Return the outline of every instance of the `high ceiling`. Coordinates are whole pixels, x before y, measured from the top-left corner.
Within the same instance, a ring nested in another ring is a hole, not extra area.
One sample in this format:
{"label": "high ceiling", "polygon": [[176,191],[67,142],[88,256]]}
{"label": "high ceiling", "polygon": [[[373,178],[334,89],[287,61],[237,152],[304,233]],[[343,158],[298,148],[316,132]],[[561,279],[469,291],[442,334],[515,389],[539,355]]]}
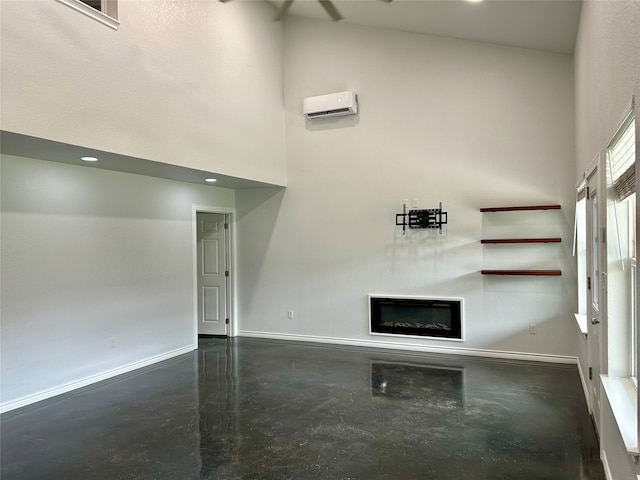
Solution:
{"label": "high ceiling", "polygon": [[[573,53],[579,20],[581,4],[580,0],[487,0],[477,3],[461,0],[394,0],[390,3],[378,0],[334,0],[335,5],[344,18],[341,22],[395,29],[408,32],[422,33],[567,54]],[[89,154],[99,156],[101,160],[94,167],[203,184],[203,179],[213,175],[218,179],[216,186],[230,188],[252,188],[268,186],[262,183],[112,154],[8,132],[1,132],[2,153],[76,164],[80,156]],[[287,15],[315,18],[330,22],[328,15],[316,0],[295,0]],[[283,0],[270,0],[277,9]]]}
{"label": "high ceiling", "polygon": [[[380,27],[409,32],[429,34],[524,48],[528,48],[564,54],[573,54],[578,27],[581,5],[580,0],[486,0],[479,2],[460,0],[394,0],[390,3],[378,0],[333,0],[334,4],[344,18],[341,22]],[[315,18],[332,21],[317,0],[295,0],[287,15]],[[272,0],[272,4],[279,8],[283,0]]]}

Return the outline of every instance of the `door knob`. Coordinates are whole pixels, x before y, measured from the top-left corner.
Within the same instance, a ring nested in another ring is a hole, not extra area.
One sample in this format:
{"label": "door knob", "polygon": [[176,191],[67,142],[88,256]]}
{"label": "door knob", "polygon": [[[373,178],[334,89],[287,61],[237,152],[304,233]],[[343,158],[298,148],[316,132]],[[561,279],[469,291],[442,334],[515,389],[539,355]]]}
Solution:
{"label": "door knob", "polygon": [[592,325],[596,325],[600,323],[598,319],[596,318],[592,318],[591,321]]}

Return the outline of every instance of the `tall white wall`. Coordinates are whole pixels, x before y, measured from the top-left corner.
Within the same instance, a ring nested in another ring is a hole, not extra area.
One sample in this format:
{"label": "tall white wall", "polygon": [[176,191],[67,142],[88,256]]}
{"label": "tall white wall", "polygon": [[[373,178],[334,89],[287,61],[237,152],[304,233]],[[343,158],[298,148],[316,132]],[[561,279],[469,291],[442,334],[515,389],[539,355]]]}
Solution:
{"label": "tall white wall", "polygon": [[[576,112],[576,150],[577,156],[575,178],[577,182],[603,149],[607,146],[630,110],[632,96],[636,94],[636,110],[640,96],[640,3],[636,1],[621,1],[609,2],[588,1],[583,2],[575,56]],[[602,399],[600,430],[601,448],[608,464],[610,478],[618,480],[635,480],[640,471],[626,451],[608,400]],[[586,340],[580,338],[581,364],[586,365]]]}
{"label": "tall white wall", "polygon": [[118,5],[120,25],[116,31],[54,0],[2,0],[0,23],[2,50],[0,127],[4,130],[135,157],[281,185],[286,183],[282,86],[282,23],[272,21],[274,9],[265,2],[179,0],[161,1],[120,1]]}
{"label": "tall white wall", "polygon": [[[240,330],[245,334],[344,339],[353,342],[384,341],[547,355],[576,356],[574,313],[576,300],[575,271],[571,256],[574,198],[574,105],[572,57],[345,24],[289,18],[285,26],[285,73],[288,187],[286,191],[238,192],[242,308]],[[466,303],[466,342],[460,342],[373,337],[368,334],[367,299],[368,293],[463,297]],[[306,122],[301,112],[303,97],[353,89],[360,97],[360,114],[355,116]],[[393,222],[401,209],[401,200],[418,198],[420,208],[435,208],[441,200],[450,218],[442,236],[435,231],[414,231],[404,237]],[[480,239],[489,235],[519,236],[526,234],[562,236],[564,243],[538,246],[481,247]],[[482,277],[478,270],[495,267],[561,268],[563,277]],[[563,211],[524,214],[480,214],[480,207],[560,203]],[[528,325],[537,324],[538,333],[530,336]],[[287,319],[287,310],[294,310],[294,319]]]}
{"label": "tall white wall", "polygon": [[230,190],[85,167],[3,155],[1,161],[1,293],[2,309],[0,347],[0,362],[2,385],[0,403],[4,406],[93,377],[157,357],[194,348],[193,254],[192,205],[234,207],[234,191]]}
{"label": "tall white wall", "polygon": [[640,85],[640,5],[636,0],[610,2],[588,1],[583,2],[575,55],[576,111],[576,181],[579,180],[601,151],[606,148],[631,108],[631,99],[635,92],[637,96]]}

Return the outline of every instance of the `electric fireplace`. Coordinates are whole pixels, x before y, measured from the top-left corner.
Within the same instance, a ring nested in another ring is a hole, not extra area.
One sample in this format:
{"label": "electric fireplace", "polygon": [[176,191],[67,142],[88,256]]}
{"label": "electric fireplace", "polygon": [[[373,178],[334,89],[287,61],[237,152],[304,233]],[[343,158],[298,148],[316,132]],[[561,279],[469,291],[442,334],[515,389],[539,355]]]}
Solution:
{"label": "electric fireplace", "polygon": [[462,306],[463,300],[459,298],[439,298],[392,296],[379,296],[369,295],[370,334],[387,335],[397,335],[427,337],[452,340],[462,340]]}

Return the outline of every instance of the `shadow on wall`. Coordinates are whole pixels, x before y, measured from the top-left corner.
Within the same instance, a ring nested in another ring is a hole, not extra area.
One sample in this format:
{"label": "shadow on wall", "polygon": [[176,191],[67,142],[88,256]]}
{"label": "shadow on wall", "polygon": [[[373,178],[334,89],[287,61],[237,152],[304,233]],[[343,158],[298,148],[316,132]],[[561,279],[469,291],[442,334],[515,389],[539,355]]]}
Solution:
{"label": "shadow on wall", "polygon": [[286,188],[278,187],[236,190],[236,202],[238,237],[238,259],[240,271],[244,273],[240,292],[254,292],[270,246]]}
{"label": "shadow on wall", "polygon": [[[265,220],[264,224],[274,225],[284,194],[285,187],[268,187],[266,188],[242,189],[236,191],[236,205],[238,221],[242,221],[246,217],[250,216],[258,207],[265,206],[266,202],[277,194],[280,194],[277,201],[278,209],[272,209],[275,215],[270,220]],[[263,210],[261,213],[265,213]]]}
{"label": "shadow on wall", "polygon": [[441,234],[436,230],[421,230],[417,231],[409,230],[403,235],[401,228],[397,228],[394,232],[393,243],[387,244],[384,249],[384,257],[391,262],[392,271],[396,271],[398,265],[414,265],[419,262],[432,266],[442,264],[447,250],[458,248],[457,245],[452,246],[449,240],[449,234],[446,230]]}

